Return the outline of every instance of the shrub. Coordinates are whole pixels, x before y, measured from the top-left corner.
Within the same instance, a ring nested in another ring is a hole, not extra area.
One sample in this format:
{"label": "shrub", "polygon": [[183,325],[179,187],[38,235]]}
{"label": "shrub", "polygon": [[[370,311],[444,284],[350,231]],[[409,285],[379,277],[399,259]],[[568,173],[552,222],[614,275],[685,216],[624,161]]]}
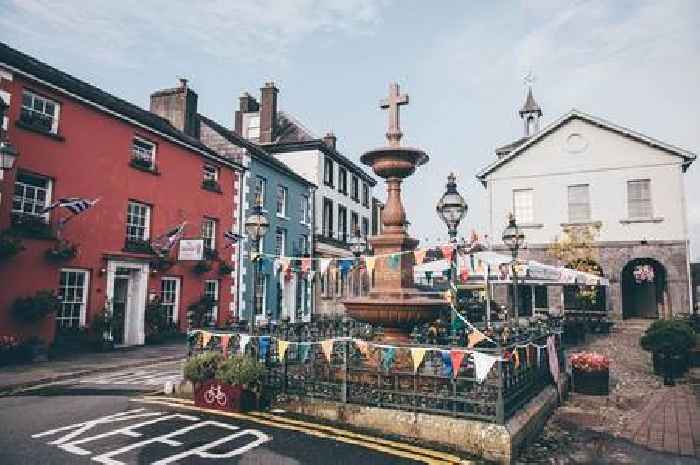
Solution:
{"label": "shrub", "polygon": [[215,304],[213,300],[206,296],[202,296],[200,299],[188,306],[188,317],[190,328],[200,328],[204,326],[208,323],[207,319],[207,315],[211,310]]}
{"label": "shrub", "polygon": [[214,378],[218,368],[223,360],[223,356],[217,352],[208,351],[192,357],[185,363],[183,370],[183,377],[194,384],[197,384],[205,382]]}
{"label": "shrub", "polygon": [[570,356],[570,361],[573,368],[580,371],[587,372],[604,372],[609,370],[610,362],[609,358],[600,354],[588,352],[589,353],[584,352],[580,353],[575,353]]}
{"label": "shrub", "polygon": [[28,297],[21,297],[16,299],[13,304],[13,313],[15,318],[27,323],[35,322],[41,320],[58,309],[59,303],[54,291],[48,290],[40,290],[34,296]]}
{"label": "shrub", "polygon": [[162,305],[160,298],[156,298],[146,306],[145,315],[145,327],[146,337],[148,342],[157,342],[161,341],[166,337],[176,332],[177,330],[176,326],[172,320],[168,315],[166,307]]}
{"label": "shrub", "polygon": [[696,344],[695,335],[693,330],[687,322],[678,320],[657,320],[647,330],[640,340],[640,344],[644,350],[650,351],[655,353],[659,352],[667,354],[682,354],[686,352]]}
{"label": "shrub", "polygon": [[4,232],[0,232],[0,260],[11,258],[13,256],[24,250],[25,250],[21,240],[13,236],[7,231],[2,231]]}
{"label": "shrub", "polygon": [[237,385],[248,386],[259,383],[263,376],[265,371],[264,365],[250,356],[234,355],[222,362],[214,375],[216,379],[224,383],[231,385]]}

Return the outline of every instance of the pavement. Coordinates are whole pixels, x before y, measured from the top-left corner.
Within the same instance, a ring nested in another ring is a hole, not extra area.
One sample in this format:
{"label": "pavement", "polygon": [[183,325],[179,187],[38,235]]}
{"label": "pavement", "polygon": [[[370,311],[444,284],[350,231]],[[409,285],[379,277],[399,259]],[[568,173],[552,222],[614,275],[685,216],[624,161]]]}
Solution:
{"label": "pavement", "polygon": [[169,377],[180,362],[167,362],[144,368],[131,368],[33,386],[0,398],[0,462],[4,465],[104,463],[109,465],[152,464],[166,465],[172,463],[195,464],[286,465],[416,465],[420,464],[475,465],[484,463],[443,450],[436,450],[393,438],[385,438],[293,417],[281,411],[239,414],[198,408],[189,400],[150,394],[154,385]]}
{"label": "pavement", "polygon": [[45,362],[8,366],[0,368],[0,396],[15,390],[37,385],[72,379],[90,374],[106,373],[129,368],[149,366],[157,363],[179,361],[184,359],[186,355],[186,345],[183,340],[172,343],[158,345],[121,348],[106,352],[87,352],[70,354]]}

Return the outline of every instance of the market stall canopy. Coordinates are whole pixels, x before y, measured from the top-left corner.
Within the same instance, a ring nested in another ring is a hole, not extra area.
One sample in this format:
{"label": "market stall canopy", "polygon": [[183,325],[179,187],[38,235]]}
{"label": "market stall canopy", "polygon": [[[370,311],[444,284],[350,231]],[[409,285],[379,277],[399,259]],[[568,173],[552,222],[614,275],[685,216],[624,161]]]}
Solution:
{"label": "market stall canopy", "polygon": [[[456,268],[458,281],[464,283],[485,282],[488,274],[488,281],[495,284],[512,282],[511,269],[512,257],[491,251],[483,251],[464,255],[457,255]],[[573,285],[606,286],[610,284],[608,279],[594,274],[582,272],[562,267],[548,265],[532,260],[519,262],[516,268],[518,280],[522,284]],[[419,279],[429,276],[440,276],[450,269],[450,262],[444,259],[421,264],[414,267],[414,278]]]}

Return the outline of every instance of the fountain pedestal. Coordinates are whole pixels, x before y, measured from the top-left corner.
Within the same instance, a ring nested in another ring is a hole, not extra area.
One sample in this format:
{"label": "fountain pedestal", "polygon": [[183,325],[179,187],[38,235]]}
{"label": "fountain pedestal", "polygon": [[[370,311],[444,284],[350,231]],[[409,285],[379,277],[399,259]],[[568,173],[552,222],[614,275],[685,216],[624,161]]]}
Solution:
{"label": "fountain pedestal", "polygon": [[400,146],[399,105],[408,104],[408,96],[399,94],[398,84],[391,84],[389,98],[382,102],[381,107],[389,109],[389,128],[386,136],[390,145],[366,152],[361,158],[362,163],[372,167],[374,173],[386,180],[388,196],[382,217],[383,233],[369,239],[376,257],[373,286],[368,296],[351,298],[342,301],[350,317],[385,327],[385,341],[407,342],[409,333],[414,326],[437,318],[440,310],[447,305],[441,293],[430,293],[418,291],[415,287],[413,276],[414,258],[412,253],[420,242],[410,237],[406,231],[407,220],[401,197],[401,181],[415,172],[416,167],[426,163],[429,157],[423,150]]}

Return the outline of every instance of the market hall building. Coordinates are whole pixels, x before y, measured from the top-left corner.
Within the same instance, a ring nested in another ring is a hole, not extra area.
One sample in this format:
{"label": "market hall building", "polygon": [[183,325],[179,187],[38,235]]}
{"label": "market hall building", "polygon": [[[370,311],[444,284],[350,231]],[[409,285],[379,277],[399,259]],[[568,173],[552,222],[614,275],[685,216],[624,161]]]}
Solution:
{"label": "market hall building", "polygon": [[[540,129],[541,109],[530,90],[519,114],[523,121],[524,135],[513,143],[496,149],[496,160],[478,173],[477,177],[486,189],[490,212],[489,233],[491,237],[500,237],[511,211],[525,235],[527,247],[520,251],[519,258],[566,266],[553,258],[548,250],[555,238],[561,237],[565,228],[590,227],[598,231],[593,249],[597,267],[611,284],[600,296],[597,305],[615,318],[664,318],[693,311],[690,281],[689,241],[683,176],[696,158],[695,154],[632,130],[575,109]],[[566,309],[577,309],[576,286],[562,289],[519,287],[519,306],[527,314],[534,307]]]}
{"label": "market hall building", "polygon": [[[176,90],[173,110],[182,117],[171,122],[0,43],[0,98],[8,107],[2,120],[5,136],[20,153],[12,169],[0,173],[0,230],[19,238],[25,250],[0,260],[0,333],[25,339],[34,335],[51,344],[56,335],[78,331],[107,305],[123,318],[113,335],[116,342],[126,345],[144,344],[146,302],[161,296],[171,319],[181,330],[187,327],[187,307],[205,296],[215,302],[207,318],[221,325],[238,302],[230,290],[237,279],[236,260],[222,234],[239,229],[239,187],[244,168],[234,159],[219,155],[198,140],[198,127],[195,123],[197,97],[184,80]],[[161,237],[184,222],[183,238],[201,240],[204,247],[203,261],[178,261],[176,246],[164,260],[152,253],[150,240]],[[12,313],[16,298],[31,297],[41,290],[55,290],[61,299],[57,313],[40,321],[22,321]],[[88,208],[76,215],[61,206],[46,211],[57,199],[74,197],[89,200]],[[179,111],[186,101],[194,114]],[[151,99],[152,106],[159,106],[158,92]],[[57,240],[59,228],[63,242]]]}

